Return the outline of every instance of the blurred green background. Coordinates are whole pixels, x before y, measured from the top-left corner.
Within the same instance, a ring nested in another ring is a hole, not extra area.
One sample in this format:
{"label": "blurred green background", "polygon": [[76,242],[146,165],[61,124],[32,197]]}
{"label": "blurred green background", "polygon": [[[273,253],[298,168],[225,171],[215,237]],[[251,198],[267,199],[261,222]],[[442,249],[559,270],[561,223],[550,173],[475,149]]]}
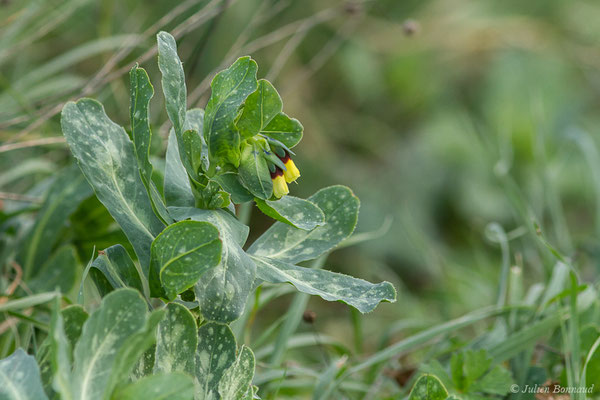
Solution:
{"label": "blurred green background", "polygon": [[[325,186],[340,183],[350,186],[362,201],[357,233],[374,232],[372,240],[333,253],[326,266],[331,269],[374,281],[389,280],[398,288],[398,303],[382,305],[362,321],[368,345],[375,349],[380,333],[388,329],[401,336],[401,329],[446,320],[496,302],[502,259],[498,238],[505,231],[510,247],[506,262],[521,267],[526,285],[547,280],[554,259],[536,237],[536,226],[553,246],[576,261],[585,280],[597,281],[600,252],[600,159],[597,151],[600,96],[600,3],[592,0],[410,0],[350,1],[322,0],[152,1],[130,0],[1,0],[0,5],[0,190],[5,213],[34,204],[53,173],[71,161],[60,131],[58,114],[64,101],[88,95],[104,102],[109,116],[123,126],[129,124],[127,72],[136,61],[147,69],[157,92],[153,101],[154,156],[163,157],[169,126],[163,108],[155,50],[155,33],[164,29],[176,35],[188,82],[189,106],[205,107],[213,74],[246,53],[258,61],[259,75],[272,81],[283,97],[286,112],[304,123],[305,138],[295,150],[302,177],[290,193],[304,197]],[[88,260],[93,244],[100,248],[119,242],[119,234],[105,215],[91,215],[85,211],[100,208],[89,199],[71,220],[64,239],[77,243],[81,260]],[[308,306],[317,312],[316,329],[351,344],[350,313],[345,306],[312,298]],[[252,217],[253,238],[268,226],[270,221],[255,208]],[[286,302],[277,302],[261,318],[272,320],[285,310]],[[2,244],[4,251],[17,241],[20,229],[9,230]]]}

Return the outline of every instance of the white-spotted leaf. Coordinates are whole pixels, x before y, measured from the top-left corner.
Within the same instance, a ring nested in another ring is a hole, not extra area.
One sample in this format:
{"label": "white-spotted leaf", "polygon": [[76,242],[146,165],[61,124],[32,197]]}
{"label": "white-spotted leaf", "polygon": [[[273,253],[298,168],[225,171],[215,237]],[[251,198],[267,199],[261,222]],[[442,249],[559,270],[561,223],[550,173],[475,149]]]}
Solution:
{"label": "white-spotted leaf", "polygon": [[73,154],[85,176],[94,189],[98,198],[105,206],[119,224],[134,248],[142,266],[144,273],[147,275],[150,255],[150,246],[155,236],[163,229],[164,225],[155,215],[145,188],[141,179],[132,143],[124,129],[111,121],[105,113],[103,106],[93,99],[82,99],[76,102],[69,102],[63,108],[61,120],[62,129]]}
{"label": "white-spotted leaf", "polygon": [[195,372],[195,354],[198,340],[197,333],[197,328],[194,317],[191,313],[185,306],[175,303],[169,303],[166,307],[166,316],[159,324],[156,343],[154,373],[163,372],[163,373],[174,372],[185,372],[193,376]]}
{"label": "white-spotted leaf", "polygon": [[448,396],[448,393],[446,389],[439,379],[433,375],[425,374],[418,379],[410,393],[409,400],[446,400]]}
{"label": "white-spotted leaf", "polygon": [[235,400],[242,399],[249,390],[252,391],[251,384],[254,375],[255,363],[254,353],[246,346],[243,345],[235,361],[224,373],[218,385],[218,391],[221,397],[221,400]]}
{"label": "white-spotted leaf", "polygon": [[274,201],[269,200],[255,199],[257,205],[260,210],[268,216],[279,221],[303,230],[309,231],[325,223],[325,217],[322,210],[313,203],[307,200],[287,195],[278,200]]}
{"label": "white-spotted leaf", "polygon": [[234,125],[239,108],[249,95],[256,90],[257,86],[256,72],[258,67],[255,61],[247,56],[238,59],[228,68],[218,73],[214,78],[211,84],[212,93],[205,110],[205,116],[203,134],[208,147],[209,158],[211,163],[222,164],[230,163],[237,167],[240,160],[240,134]]}
{"label": "white-spotted leaf", "polygon": [[303,126],[297,119],[291,118],[282,112],[273,118],[267,126],[262,129],[261,133],[284,144],[286,147],[291,148],[298,144],[302,138],[303,134]]}
{"label": "white-spotted leaf", "polygon": [[325,223],[310,231],[298,229],[281,222],[277,222],[255,241],[249,249],[250,254],[278,259],[292,264],[307,260],[314,259],[333,248],[340,242],[352,234],[357,222],[359,206],[359,201],[349,188],[342,186],[332,186],[320,190],[307,200],[319,207],[325,216]]}
{"label": "white-spotted leaf", "polygon": [[151,178],[153,169],[149,159],[150,146],[152,136],[149,119],[149,111],[150,101],[154,94],[154,89],[145,70],[135,65],[130,72],[130,108],[131,132],[141,177],[143,183],[150,197],[152,206],[156,213],[164,223],[173,222],[168,215],[164,201],[161,196]]}
{"label": "white-spotted leaf", "polygon": [[258,198],[263,199],[267,199],[271,197],[273,193],[273,184],[267,162],[263,155],[263,148],[256,142],[246,143],[242,146],[240,158],[240,163],[238,171],[241,183],[248,191]]}
{"label": "white-spotted leaf", "polygon": [[198,329],[198,346],[196,354],[196,379],[199,389],[196,400],[215,400],[219,399],[219,384],[222,377],[226,371],[236,360],[236,342],[232,331],[227,325],[216,323],[207,323]]}
{"label": "white-spotted leaf", "polygon": [[167,298],[172,299],[179,293],[193,286],[203,274],[217,266],[221,258],[222,243],[219,237],[219,232],[215,226],[207,222],[189,221],[181,221],[167,227],[155,240],[152,244],[151,253],[150,287],[154,296],[161,296],[161,286],[165,289]]}
{"label": "white-spotted leaf", "polygon": [[237,319],[243,311],[254,281],[256,267],[251,259],[242,248],[248,234],[248,227],[239,222],[235,217],[223,210],[205,210],[190,208],[168,208],[175,220],[190,219],[197,221],[206,221],[216,226],[220,233],[222,242],[222,250],[221,261],[218,266],[205,273],[202,278],[195,286],[196,297],[200,305],[201,314],[208,320],[227,323]]}
{"label": "white-spotted leaf", "polygon": [[23,350],[19,348],[10,356],[4,359],[0,360],[0,398],[4,400],[47,400],[48,398],[43,389],[39,369],[34,357],[27,355]]}
{"label": "white-spotted leaf", "polygon": [[247,97],[241,114],[236,124],[243,139],[247,139],[256,135],[265,129],[271,120],[281,112],[283,104],[281,98],[276,90],[271,83],[264,79],[259,80],[257,89]]}
{"label": "white-spotted leaf", "polygon": [[72,387],[73,398],[78,400],[97,399],[104,399],[110,395],[107,391],[107,387],[111,378],[111,373],[120,354],[120,350],[130,337],[142,329],[146,323],[147,305],[137,291],[132,289],[119,289],[109,294],[103,299],[99,308],[85,321],[81,335],[75,347]]}
{"label": "white-spotted leaf", "polygon": [[356,308],[362,313],[371,312],[381,301],[396,302],[396,293],[394,287],[388,282],[374,284],[364,280],[335,272],[319,269],[314,269],[297,266],[280,260],[263,257],[253,257],[257,267],[257,278],[273,283],[290,283],[302,292],[313,295],[317,295],[328,301],[341,301]]}

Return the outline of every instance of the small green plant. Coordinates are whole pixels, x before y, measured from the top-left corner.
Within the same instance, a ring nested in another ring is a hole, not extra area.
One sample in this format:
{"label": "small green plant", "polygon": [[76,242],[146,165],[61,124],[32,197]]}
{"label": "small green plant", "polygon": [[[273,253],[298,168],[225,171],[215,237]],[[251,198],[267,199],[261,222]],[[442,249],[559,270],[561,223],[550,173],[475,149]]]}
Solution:
{"label": "small green plant", "polygon": [[[118,399],[257,399],[257,388],[251,385],[256,361],[250,348],[237,345],[229,324],[243,315],[250,292],[264,283],[290,283],[299,291],[348,304],[363,313],[371,311],[382,301],[395,302],[396,292],[389,282],[377,284],[318,268],[308,268],[297,264],[323,256],[352,234],[358,218],[359,201],[347,186],[330,186],[305,199],[288,196],[288,185],[301,175],[291,158],[293,147],[302,139],[302,124],[283,113],[281,97],[267,80],[256,80],[257,64],[249,57],[243,57],[215,76],[211,86],[213,92],[205,109],[187,110],[183,68],[172,36],[162,31],[158,36],[159,63],[167,113],[172,124],[165,161],[164,182],[157,182],[149,156],[151,134],[148,113],[154,90],[145,70],[135,65],[131,71],[131,133],[110,120],[100,103],[89,98],[66,104],[61,117],[62,130],[81,171],[99,199],[122,229],[137,257],[132,258],[125,247],[119,243],[102,250],[83,273],[90,275],[103,298],[98,308],[91,313],[76,305],[61,310],[59,300],[55,301],[48,336],[37,353],[37,362],[20,350],[0,363],[0,387],[11,388],[7,398]],[[276,222],[245,251],[249,228],[237,218],[235,205],[253,202]],[[74,204],[64,210],[69,213],[89,194],[89,188],[73,168],[62,177],[61,197]],[[22,255],[27,272],[45,253],[37,250],[45,241],[33,233],[34,253]],[[44,288],[51,283],[41,270],[34,274]],[[73,274],[63,291],[71,289],[78,278]]]}

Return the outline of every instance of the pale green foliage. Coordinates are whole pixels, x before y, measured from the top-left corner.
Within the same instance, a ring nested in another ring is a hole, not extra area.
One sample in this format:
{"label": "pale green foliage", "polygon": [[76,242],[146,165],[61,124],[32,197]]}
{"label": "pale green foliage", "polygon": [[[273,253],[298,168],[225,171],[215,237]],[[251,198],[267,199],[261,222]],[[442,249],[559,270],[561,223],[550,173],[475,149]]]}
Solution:
{"label": "pale green foliage", "polygon": [[28,355],[21,349],[17,349],[11,356],[0,361],[0,398],[8,400],[19,400],[24,399],[39,400],[43,400],[48,398],[44,392],[42,386],[39,369],[33,357]]}
{"label": "pale green foliage", "polygon": [[[90,186],[129,240],[138,259],[132,259],[125,246],[115,244],[99,252],[89,263],[83,278],[90,274],[102,299],[90,316],[78,305],[61,310],[55,291],[32,296],[25,301],[7,301],[0,308],[11,312],[55,300],[48,336],[37,353],[42,376],[32,359],[20,352],[0,363],[14,362],[24,373],[11,378],[18,390],[29,390],[40,398],[56,396],[69,400],[156,399],[238,400],[256,398],[257,390],[252,384],[256,361],[250,347],[238,347],[230,324],[245,314],[249,296],[262,284],[290,283],[303,293],[315,294],[328,301],[341,301],[363,312],[371,312],[380,301],[395,301],[395,289],[387,282],[376,284],[341,274],[294,265],[324,255],[352,234],[357,223],[359,202],[350,189],[339,185],[323,189],[306,200],[290,196],[275,201],[269,169],[286,167],[280,158],[302,138],[302,124],[282,113],[283,101],[271,83],[256,79],[257,63],[249,57],[243,57],[215,76],[206,110],[187,110],[187,96],[182,63],[178,57],[175,39],[165,31],[158,34],[158,58],[167,113],[172,124],[164,167],[164,195],[156,185],[149,156],[152,138],[149,112],[154,90],[146,71],[136,65],[130,72],[130,102],[131,136],[120,126],[111,121],[98,101],[85,99],[65,104],[61,118],[62,130],[82,173],[69,168],[51,189],[39,216],[19,254],[30,272],[34,290],[68,290],[74,285],[77,258],[71,246],[60,247],[41,269],[38,262],[52,255],[53,237],[61,227],[54,223],[67,217],[91,194]],[[254,202],[267,215],[278,221],[247,250],[243,249],[251,229],[236,217],[232,203]],[[323,393],[332,393],[338,368],[335,364],[327,375]],[[22,387],[20,378],[27,374],[34,384]]]}

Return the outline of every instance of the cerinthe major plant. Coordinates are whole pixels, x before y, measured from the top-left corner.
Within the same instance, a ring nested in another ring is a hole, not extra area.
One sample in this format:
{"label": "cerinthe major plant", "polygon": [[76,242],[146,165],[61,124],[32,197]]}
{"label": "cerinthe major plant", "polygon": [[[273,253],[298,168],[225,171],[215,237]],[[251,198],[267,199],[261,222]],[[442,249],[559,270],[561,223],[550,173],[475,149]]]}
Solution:
{"label": "cerinthe major plant", "polygon": [[[10,378],[15,390],[32,394],[29,398],[100,399],[139,399],[153,393],[173,399],[254,399],[258,390],[252,386],[255,363],[253,352],[245,346],[238,347],[229,324],[243,315],[250,292],[264,283],[289,283],[301,292],[317,295],[326,300],[344,302],[364,313],[373,310],[380,301],[395,301],[395,289],[387,282],[376,284],[318,268],[307,268],[297,264],[320,257],[352,234],[357,221],[359,201],[347,186],[326,187],[305,200],[288,195],[288,185],[301,175],[291,157],[304,132],[301,123],[282,112],[282,99],[269,81],[257,79],[257,63],[249,57],[242,57],[213,78],[207,109],[187,109],[183,68],[172,36],[162,31],[158,36],[158,58],[167,113],[172,124],[165,161],[163,190],[155,183],[149,153],[151,138],[149,103],[155,92],[145,70],[136,65],[130,72],[131,96],[131,134],[108,118],[101,103],[88,98],[66,104],[61,117],[62,130],[82,172],[98,198],[120,226],[134,249],[137,262],[120,243],[102,250],[87,269],[103,299],[98,309],[89,315],[80,305],[61,309],[56,301],[48,337],[38,356],[42,378],[35,362],[21,350],[0,363],[0,369],[19,371]],[[245,251],[244,247],[250,229],[236,217],[234,204],[253,202],[267,215],[278,220]]]}

